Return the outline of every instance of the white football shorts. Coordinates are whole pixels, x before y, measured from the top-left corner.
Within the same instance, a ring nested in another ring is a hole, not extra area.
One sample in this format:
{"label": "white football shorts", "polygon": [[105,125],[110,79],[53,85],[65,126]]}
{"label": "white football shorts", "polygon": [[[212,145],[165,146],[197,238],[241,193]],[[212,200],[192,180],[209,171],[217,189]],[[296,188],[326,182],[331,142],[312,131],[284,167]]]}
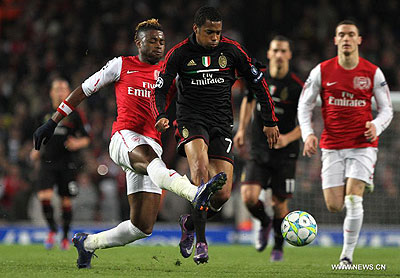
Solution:
{"label": "white football shorts", "polygon": [[162,152],[162,148],[154,139],[129,130],[122,130],[115,132],[111,139],[109,146],[109,153],[112,160],[126,172],[127,194],[128,195],[138,192],[148,192],[161,194],[162,190],[152,182],[149,176],[136,173],[130,163],[129,157],[128,153],[138,146],[146,144],[151,146],[158,156],[161,158]]}
{"label": "white football shorts", "polygon": [[373,184],[374,171],[378,149],[371,147],[365,148],[357,148],[336,150],[332,149],[322,149],[322,169],[321,171],[322,187],[324,189],[332,187],[343,186],[345,183],[347,178],[354,178],[363,181],[368,184]]}

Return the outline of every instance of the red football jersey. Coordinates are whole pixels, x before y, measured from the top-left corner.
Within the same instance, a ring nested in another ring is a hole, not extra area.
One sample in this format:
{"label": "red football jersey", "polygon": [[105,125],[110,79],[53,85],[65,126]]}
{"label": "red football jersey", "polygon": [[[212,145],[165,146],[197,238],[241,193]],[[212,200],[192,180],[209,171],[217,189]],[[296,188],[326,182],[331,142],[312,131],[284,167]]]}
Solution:
{"label": "red football jersey", "polygon": [[[103,87],[115,81],[115,89],[117,108],[117,118],[112,127],[112,134],[120,130],[127,129],[152,138],[161,144],[161,139],[160,134],[155,128],[155,120],[150,109],[150,97],[154,90],[155,84],[159,74],[162,65],[162,61],[156,65],[151,65],[140,61],[137,56],[130,56],[115,58],[109,61],[102,69],[91,76],[82,84],[82,88],[85,94],[89,96]],[[171,99],[167,101],[170,103]]]}
{"label": "red football jersey", "polygon": [[[299,103],[299,120],[304,140],[312,132],[310,111],[309,107],[315,102],[316,97],[319,93],[322,103],[322,113],[324,124],[324,128],[321,136],[320,147],[327,149],[338,149],[353,148],[374,147],[378,147],[378,140],[371,142],[367,141],[364,135],[366,129],[365,125],[367,121],[371,121],[375,124],[378,136],[388,125],[392,117],[392,110],[389,89],[383,75],[382,71],[376,66],[361,57],[357,66],[351,70],[347,70],[340,66],[338,62],[338,57],[334,58],[323,62],[313,69],[304,87]],[[371,104],[372,97],[375,97],[378,105],[378,114],[377,118],[373,120]]]}

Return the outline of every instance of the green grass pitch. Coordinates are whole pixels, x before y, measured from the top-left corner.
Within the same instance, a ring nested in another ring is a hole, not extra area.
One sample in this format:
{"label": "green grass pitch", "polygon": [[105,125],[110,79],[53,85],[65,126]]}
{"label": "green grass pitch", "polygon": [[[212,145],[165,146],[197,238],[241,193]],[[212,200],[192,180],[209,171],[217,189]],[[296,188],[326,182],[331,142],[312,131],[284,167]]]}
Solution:
{"label": "green grass pitch", "polygon": [[336,264],[341,248],[302,247],[298,248],[286,248],[284,262],[274,263],[269,262],[270,248],[259,254],[252,246],[240,245],[211,245],[209,250],[210,262],[203,265],[196,265],[191,258],[185,259],[180,256],[177,247],[165,246],[130,246],[96,251],[98,258],[92,258],[92,269],[76,269],[76,262],[77,254],[74,248],[68,251],[62,251],[55,249],[48,251],[41,245],[22,246],[18,245],[0,245],[0,277],[119,277],[210,277],[360,277],[400,277],[400,252],[398,248],[362,248],[356,249],[355,256],[357,264],[373,265],[382,264],[386,266],[386,270],[332,270],[331,264]]}

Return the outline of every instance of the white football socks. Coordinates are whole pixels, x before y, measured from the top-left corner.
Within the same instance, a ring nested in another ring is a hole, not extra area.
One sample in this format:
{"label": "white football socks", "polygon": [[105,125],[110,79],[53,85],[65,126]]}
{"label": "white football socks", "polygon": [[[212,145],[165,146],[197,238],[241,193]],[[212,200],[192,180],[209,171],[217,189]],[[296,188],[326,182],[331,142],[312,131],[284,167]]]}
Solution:
{"label": "white football socks", "polygon": [[84,246],[85,250],[92,252],[98,249],[102,249],[120,246],[123,246],[127,244],[135,241],[142,238],[148,237],[152,234],[146,234],[132,224],[130,220],[128,220],[121,223],[117,226],[111,229],[95,234],[88,235],[84,242]]}
{"label": "white football socks", "polygon": [[340,259],[346,257],[353,261],[353,254],[357,243],[363,220],[363,203],[362,205],[363,198],[359,196],[355,195],[346,195],[345,198],[346,216],[344,220],[343,229],[343,234],[344,240],[343,249],[341,254]]}
{"label": "white football socks", "polygon": [[193,201],[197,192],[198,187],[194,185],[188,180],[186,176],[182,176],[174,170],[169,170],[164,163],[160,158],[156,158],[148,165],[147,170],[149,176],[153,183],[162,188],[174,193],[186,199],[191,202]]}

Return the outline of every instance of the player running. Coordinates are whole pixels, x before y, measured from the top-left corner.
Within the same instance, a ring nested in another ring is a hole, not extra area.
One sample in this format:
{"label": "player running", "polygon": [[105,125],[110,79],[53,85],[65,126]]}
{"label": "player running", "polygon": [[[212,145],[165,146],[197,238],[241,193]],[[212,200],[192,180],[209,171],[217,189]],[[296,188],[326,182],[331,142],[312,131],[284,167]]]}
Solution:
{"label": "player running", "polygon": [[180,244],[180,251],[184,258],[189,257],[192,253],[194,241],[194,233],[196,233],[196,251],[193,259],[197,264],[208,262],[208,247],[205,235],[205,227],[206,219],[215,215],[229,198],[231,193],[233,170],[232,135],[233,118],[231,103],[231,88],[235,80],[235,71],[240,72],[247,80],[251,90],[255,92],[260,102],[263,125],[263,130],[267,138],[270,149],[276,143],[279,133],[274,112],[274,106],[262,73],[251,63],[251,59],[240,44],[221,35],[222,29],[222,19],[220,14],[214,7],[201,7],[195,15],[192,35],[172,48],[166,56],[166,60],[156,84],[155,97],[152,104],[152,108],[157,121],[156,128],[162,132],[169,128],[169,121],[166,117],[165,108],[169,96],[168,89],[178,74],[182,90],[178,92],[177,103],[177,125],[176,134],[178,141],[178,153],[187,156],[192,179],[196,185],[223,170],[227,175],[227,182],[223,189],[213,196],[210,201],[208,213],[195,211],[189,215],[182,215],[179,221],[182,229],[182,236]]}
{"label": "player running", "polygon": [[[374,171],[378,149],[378,137],[387,127],[391,121],[393,114],[389,88],[381,69],[359,56],[359,46],[362,40],[357,25],[352,21],[346,20],[337,24],[334,40],[337,50],[338,56],[319,64],[311,71],[301,95],[298,108],[298,116],[304,143],[303,155],[310,157],[317,152],[318,140],[314,133],[311,120],[313,110],[317,96],[321,95],[324,127],[321,137],[320,145],[322,152],[322,167],[321,174],[323,191],[326,205],[330,212],[339,212],[346,206],[346,215],[343,226],[344,242],[340,260],[340,264],[352,264],[354,250],[357,243],[363,220],[363,194],[366,189],[372,190]],[[378,113],[374,120],[371,109],[371,100],[373,96],[376,100]]]}
{"label": "player running", "polygon": [[135,35],[135,43],[138,49],[138,56],[118,57],[111,60],[100,70],[87,79],[82,85],[77,88],[64,100],[50,120],[34,132],[35,148],[39,149],[43,139],[45,145],[52,135],[57,124],[66,116],[72,112],[79,103],[108,84],[115,83],[115,89],[118,115],[112,129],[112,136],[109,148],[110,156],[116,164],[120,165],[126,173],[128,199],[130,206],[130,219],[121,223],[115,228],[96,234],[90,235],[83,233],[74,234],[73,242],[78,251],[78,257],[77,264],[78,268],[91,268],[91,259],[96,249],[122,246],[142,238],[150,237],[157,216],[162,189],[168,190],[192,202],[194,208],[206,207],[209,199],[217,190],[221,189],[227,179],[225,173],[217,174],[205,184],[192,185],[188,179],[179,175],[176,171],[167,169],[161,158],[162,152],[160,134],[154,129],[155,121],[151,114],[149,104],[150,96],[162,65],[160,61],[163,56],[165,48],[165,41],[162,27],[156,19],[150,19],[137,25]]}
{"label": "player running", "polygon": [[[273,149],[269,149],[267,141],[262,129],[262,122],[260,106],[251,92],[244,97],[241,106],[239,127],[234,139],[235,146],[243,148],[246,137],[246,129],[254,112],[251,133],[251,160],[246,164],[245,173],[242,179],[241,193],[243,201],[252,215],[262,223],[256,241],[256,249],[261,252],[266,248],[270,231],[273,226],[274,231],[275,243],[271,253],[270,261],[283,261],[283,238],[281,232],[281,222],[288,213],[288,199],[292,197],[295,187],[295,181],[296,163],[299,151],[299,140],[301,136],[300,128],[297,124],[297,107],[303,83],[294,73],[289,70],[289,62],[292,56],[290,40],[283,36],[275,36],[270,43],[267,54],[269,61],[268,70],[265,70],[265,77],[269,86],[271,94],[275,104],[275,112],[279,120],[278,125],[281,134]],[[273,220],[266,214],[264,204],[259,198],[262,189],[271,188],[274,214]]]}
{"label": "player running", "polygon": [[[44,244],[46,249],[50,249],[54,247],[56,234],[58,229],[57,224],[54,218],[53,207],[51,202],[54,192],[53,186],[56,185],[58,194],[61,198],[62,222],[63,234],[60,249],[68,251],[70,242],[68,236],[73,215],[71,198],[76,196],[79,191],[76,179],[78,172],[82,162],[78,151],[86,147],[90,144],[90,138],[85,127],[85,121],[82,116],[78,111],[73,111],[68,119],[66,119],[59,124],[55,131],[54,137],[40,153],[38,150],[32,149],[30,156],[32,161],[40,160],[40,166],[38,176],[36,183],[38,188],[37,196],[41,204],[43,213],[50,230]],[[53,109],[56,110],[59,105],[71,92],[69,84],[65,79],[57,78],[51,82],[50,96]],[[42,121],[47,121],[52,115],[46,114]]]}

